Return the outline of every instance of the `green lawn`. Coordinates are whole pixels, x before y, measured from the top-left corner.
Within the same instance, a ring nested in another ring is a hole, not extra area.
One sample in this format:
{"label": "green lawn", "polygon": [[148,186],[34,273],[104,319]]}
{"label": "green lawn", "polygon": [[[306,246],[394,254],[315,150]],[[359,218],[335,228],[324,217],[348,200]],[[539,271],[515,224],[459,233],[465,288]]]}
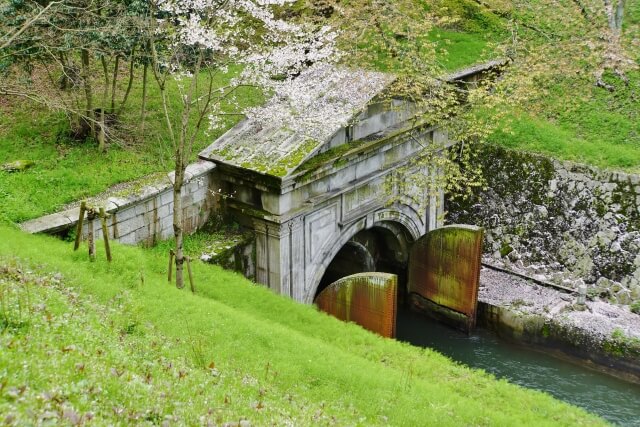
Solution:
{"label": "green lawn", "polygon": [[590,77],[578,79],[574,78],[559,79],[549,86],[548,95],[531,103],[529,111],[514,111],[498,132],[491,137],[492,142],[502,144],[512,148],[544,153],[555,157],[594,165],[598,167],[640,173],[640,99],[633,93],[640,85],[640,72],[632,71],[627,74],[629,86],[617,82],[616,90],[611,92],[595,87]]}
{"label": "green lawn", "polygon": [[237,422],[245,418],[255,425],[277,424],[386,425],[601,425],[601,420],[542,393],[526,390],[454,363],[435,352],[380,337],[279,296],[232,273],[199,263],[194,264],[197,294],[178,290],[166,282],[166,257],[138,248],[115,245],[112,265],[102,259],[90,264],[85,251],[71,252],[71,244],[48,237],[25,235],[13,229],[0,228],[0,277],[3,293],[0,368],[0,411],[16,425],[31,424],[42,418],[57,418],[92,417],[99,424],[121,424],[170,421],[186,424]]}
{"label": "green lawn", "polygon": [[500,130],[490,137],[490,141],[513,149],[522,150],[546,154],[555,158],[589,164],[604,168],[640,173],[640,145],[632,141],[618,141],[600,138],[581,136],[576,130],[581,128],[580,123],[555,123],[524,112],[512,115]]}
{"label": "green lawn", "polygon": [[437,46],[438,60],[443,68],[450,71],[457,70],[477,64],[485,60],[491,59],[490,41],[485,34],[469,33],[440,29],[436,28],[429,33],[428,38],[431,42],[435,42]]}

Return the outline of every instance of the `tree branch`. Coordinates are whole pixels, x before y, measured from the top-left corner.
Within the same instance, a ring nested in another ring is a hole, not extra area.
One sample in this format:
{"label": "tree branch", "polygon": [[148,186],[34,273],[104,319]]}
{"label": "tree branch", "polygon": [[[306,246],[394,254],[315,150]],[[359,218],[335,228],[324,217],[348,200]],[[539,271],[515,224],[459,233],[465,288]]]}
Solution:
{"label": "tree branch", "polygon": [[34,17],[28,21],[2,44],[0,46],[0,50],[4,49],[9,46],[12,42],[38,20],[39,20],[42,15],[49,10],[52,6],[57,5],[62,3],[62,1],[53,1],[45,7]]}

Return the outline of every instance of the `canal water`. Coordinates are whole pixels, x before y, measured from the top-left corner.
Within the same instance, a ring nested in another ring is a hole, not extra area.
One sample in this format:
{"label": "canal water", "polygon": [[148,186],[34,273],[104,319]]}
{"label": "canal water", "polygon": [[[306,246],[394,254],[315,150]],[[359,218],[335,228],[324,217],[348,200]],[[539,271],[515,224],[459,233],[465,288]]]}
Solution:
{"label": "canal water", "polygon": [[623,426],[640,426],[640,386],[552,357],[543,353],[505,342],[489,331],[479,329],[470,336],[452,329],[407,309],[398,307],[396,339],[419,346],[432,348],[456,361],[473,368],[479,368],[518,385],[547,392],[557,398],[583,408],[615,424]]}

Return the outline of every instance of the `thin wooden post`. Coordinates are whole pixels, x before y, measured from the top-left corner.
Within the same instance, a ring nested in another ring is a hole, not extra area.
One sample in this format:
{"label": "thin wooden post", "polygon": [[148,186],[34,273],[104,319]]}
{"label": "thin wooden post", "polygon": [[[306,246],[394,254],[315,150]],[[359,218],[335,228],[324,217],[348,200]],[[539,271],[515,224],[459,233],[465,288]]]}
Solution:
{"label": "thin wooden post", "polygon": [[175,253],[172,248],[170,251],[169,261],[168,272],[168,282],[171,283],[172,279],[172,273],[173,261],[175,254]]}
{"label": "thin wooden post", "polygon": [[187,268],[189,277],[190,286],[192,293],[196,294],[195,293],[195,287],[192,273],[191,264],[190,265],[191,258],[187,256],[185,259],[187,264]]}
{"label": "thin wooden post", "polygon": [[82,235],[82,229],[84,217],[86,209],[86,201],[82,201],[80,207],[78,222],[77,221],[76,236],[74,246],[74,251],[76,251],[79,247],[81,241]]}
{"label": "thin wooden post", "polygon": [[112,257],[110,249],[110,245],[109,241],[108,230],[106,221],[107,215],[104,207],[100,207],[100,217],[102,229],[104,244],[107,258],[108,262],[112,262]]}
{"label": "thin wooden post", "polygon": [[88,237],[87,235],[89,255],[90,261],[95,261],[95,249],[94,226],[94,221],[96,214],[94,208],[90,208],[87,213],[88,227]]}

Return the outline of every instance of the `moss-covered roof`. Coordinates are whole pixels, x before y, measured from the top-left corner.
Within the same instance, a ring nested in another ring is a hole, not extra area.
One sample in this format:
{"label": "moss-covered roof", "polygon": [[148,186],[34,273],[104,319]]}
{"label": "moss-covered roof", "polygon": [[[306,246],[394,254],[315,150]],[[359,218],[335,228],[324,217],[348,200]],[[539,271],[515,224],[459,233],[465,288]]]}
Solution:
{"label": "moss-covered roof", "polygon": [[313,67],[277,90],[275,95],[263,106],[249,111],[246,118],[200,153],[200,157],[278,177],[284,177],[295,171],[298,166],[318,152],[343,127],[392,81],[394,77],[387,74],[322,65]]}

